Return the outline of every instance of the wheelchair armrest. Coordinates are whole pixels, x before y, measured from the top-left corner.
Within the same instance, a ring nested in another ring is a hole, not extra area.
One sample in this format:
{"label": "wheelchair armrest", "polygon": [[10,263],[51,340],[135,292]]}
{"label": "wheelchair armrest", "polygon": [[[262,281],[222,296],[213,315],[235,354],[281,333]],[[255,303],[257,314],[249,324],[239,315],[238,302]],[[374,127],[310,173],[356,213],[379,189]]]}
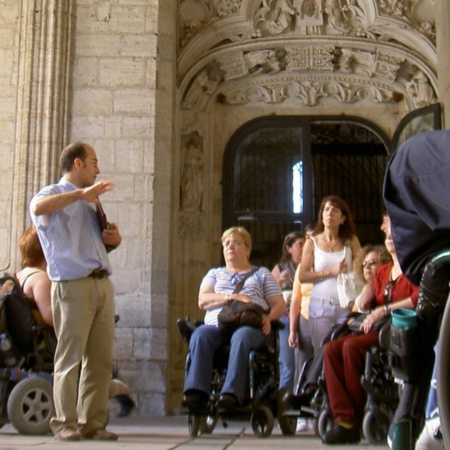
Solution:
{"label": "wheelchair armrest", "polygon": [[329,341],[332,340],[337,340],[337,339],[347,335],[349,333],[348,318],[346,321],[340,324],[338,324],[334,325],[330,331],[328,336],[324,339],[324,343]]}
{"label": "wheelchair armrest", "polygon": [[31,328],[32,332],[35,333],[45,330],[53,330],[53,327],[47,324],[34,324]]}
{"label": "wheelchair armrest", "polygon": [[391,319],[390,319],[386,321],[386,322],[381,328],[379,331],[379,345],[382,350],[389,350],[390,346],[390,335]]}
{"label": "wheelchair armrest", "polygon": [[176,323],[178,330],[183,340],[189,344],[191,336],[194,331],[197,325],[193,325],[190,321],[189,317],[184,318],[186,319],[178,319]]}

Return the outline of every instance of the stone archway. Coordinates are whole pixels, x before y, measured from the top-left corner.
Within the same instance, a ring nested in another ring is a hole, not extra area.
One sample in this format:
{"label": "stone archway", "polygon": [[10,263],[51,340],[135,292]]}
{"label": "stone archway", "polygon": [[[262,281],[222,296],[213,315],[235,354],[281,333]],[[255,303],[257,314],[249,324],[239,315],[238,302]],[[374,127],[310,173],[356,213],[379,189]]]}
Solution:
{"label": "stone archway", "polygon": [[[174,264],[175,286],[172,315],[201,317],[196,299],[199,282],[208,268],[219,263],[221,254],[219,239],[222,228],[221,206],[223,201],[221,186],[223,154],[230,138],[241,125],[255,118],[273,115],[312,115],[355,116],[372,122],[391,138],[397,125],[407,113],[437,101],[437,62],[434,18],[426,4],[429,0],[354,0],[216,0],[182,0],[179,11],[179,53],[178,64],[179,138],[175,161],[180,168],[175,191],[180,192],[175,220],[179,227],[174,236],[175,245],[179,250]],[[188,211],[182,207],[181,190],[186,145],[193,140],[197,143],[202,159],[202,198],[195,208]],[[175,372],[180,374],[172,379],[173,402],[169,399],[169,408],[176,405],[180,397],[184,348],[177,346],[171,352]]]}

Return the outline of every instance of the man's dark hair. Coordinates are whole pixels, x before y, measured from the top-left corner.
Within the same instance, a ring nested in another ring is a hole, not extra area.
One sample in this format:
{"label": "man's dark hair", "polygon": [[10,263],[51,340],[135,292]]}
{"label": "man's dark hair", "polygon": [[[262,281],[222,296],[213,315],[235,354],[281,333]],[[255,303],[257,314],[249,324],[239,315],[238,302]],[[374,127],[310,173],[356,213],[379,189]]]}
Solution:
{"label": "man's dark hair", "polygon": [[87,157],[87,153],[85,148],[85,144],[80,142],[76,142],[68,145],[64,148],[60,156],[60,167],[62,174],[68,173],[72,170],[75,159],[79,158],[84,161]]}

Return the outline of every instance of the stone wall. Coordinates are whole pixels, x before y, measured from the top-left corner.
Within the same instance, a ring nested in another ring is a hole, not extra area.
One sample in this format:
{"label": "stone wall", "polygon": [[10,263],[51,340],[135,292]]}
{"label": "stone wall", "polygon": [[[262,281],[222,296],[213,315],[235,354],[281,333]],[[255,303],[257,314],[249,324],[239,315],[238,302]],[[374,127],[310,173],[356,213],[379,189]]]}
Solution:
{"label": "stone wall", "polygon": [[112,279],[116,290],[117,311],[121,318],[116,331],[115,359],[120,378],[129,383],[133,393],[138,397],[139,415],[160,415],[165,413],[167,354],[167,334],[170,208],[170,195],[173,109],[174,47],[170,31],[176,18],[174,2],[170,1],[158,6],[158,0],[106,1],[79,0],[77,4],[71,140],[82,140],[91,143],[98,154],[102,177],[115,180],[115,190],[103,196],[103,204],[109,218],[118,223],[123,239],[121,247],[111,255],[114,272]]}
{"label": "stone wall", "polygon": [[117,327],[115,347],[115,362],[121,379],[128,383],[137,401],[139,415],[161,415],[165,413],[167,373],[167,320],[169,304],[169,247],[171,224],[171,190],[174,115],[175,55],[174,30],[176,21],[176,0],[140,0],[99,1],[79,0],[73,2],[5,0],[0,11],[0,55],[2,63],[0,70],[0,124],[2,129],[0,159],[3,170],[0,200],[1,269],[13,272],[18,268],[17,238],[30,223],[28,211],[29,198],[43,185],[56,181],[60,176],[57,166],[60,150],[70,141],[84,141],[93,146],[99,156],[100,178],[115,180],[115,190],[103,196],[103,204],[109,219],[118,223],[124,242],[111,256],[114,273],[112,279],[116,293],[117,312],[121,317]]}
{"label": "stone wall", "polygon": [[[11,205],[13,196],[15,155],[14,149],[15,143],[15,128],[16,122],[18,90],[17,83],[17,54],[15,50],[18,37],[18,20],[20,8],[20,3],[15,0],[3,1],[0,10],[0,61],[3,61],[0,65],[0,128],[2,132],[0,136],[0,165],[2,169],[2,175],[0,179],[0,241],[1,245],[0,258],[0,271],[11,270],[12,253],[15,253],[15,244],[11,245],[11,232],[12,210]],[[24,203],[17,207],[24,209]]]}

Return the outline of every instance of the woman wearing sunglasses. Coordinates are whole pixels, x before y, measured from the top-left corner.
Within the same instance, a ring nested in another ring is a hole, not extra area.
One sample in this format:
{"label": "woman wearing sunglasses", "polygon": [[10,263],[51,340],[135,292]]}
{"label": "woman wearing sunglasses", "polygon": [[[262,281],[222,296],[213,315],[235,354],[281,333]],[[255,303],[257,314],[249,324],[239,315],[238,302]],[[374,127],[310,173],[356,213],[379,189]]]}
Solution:
{"label": "woman wearing sunglasses", "polygon": [[364,410],[366,399],[365,391],[361,384],[361,376],[364,370],[366,350],[378,344],[378,331],[374,330],[375,324],[390,314],[393,309],[400,308],[414,309],[417,303],[419,289],[408,281],[402,273],[397,257],[391,233],[389,216],[384,216],[381,228],[385,235],[385,245],[392,258],[391,262],[380,267],[376,272],[375,277],[371,284],[367,283],[362,292],[359,304],[361,309],[371,311],[366,318],[361,326],[362,333],[357,335],[349,335],[335,341],[330,342],[324,347],[323,361],[329,401],[335,425],[323,438],[324,443],[333,444],[356,443],[360,441],[360,422],[364,415]]}
{"label": "woman wearing sunglasses", "polygon": [[[376,272],[379,267],[392,261],[392,258],[384,245],[365,245],[358,253],[355,259],[356,270],[362,279],[367,283],[371,284],[375,277]],[[362,312],[359,306],[359,303],[361,296],[359,295],[356,300],[354,309]]]}

